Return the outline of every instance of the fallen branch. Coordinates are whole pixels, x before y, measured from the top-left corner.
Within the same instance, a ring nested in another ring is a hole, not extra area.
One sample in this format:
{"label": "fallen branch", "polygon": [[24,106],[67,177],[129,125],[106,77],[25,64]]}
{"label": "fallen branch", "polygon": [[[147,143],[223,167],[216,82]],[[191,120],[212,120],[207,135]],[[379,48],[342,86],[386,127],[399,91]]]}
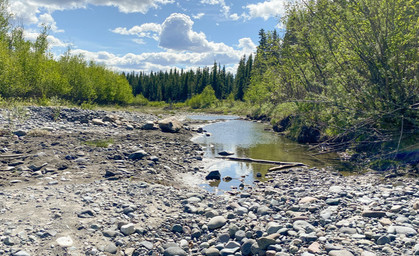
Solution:
{"label": "fallen branch", "polygon": [[302,165],[298,163],[296,164],[289,165],[285,165],[269,168],[271,169],[268,169],[269,172],[283,170],[283,169],[287,169],[297,167],[303,166]]}
{"label": "fallen branch", "polygon": [[0,159],[15,158],[20,158],[25,156],[22,154],[9,154],[7,155],[0,155]]}
{"label": "fallen branch", "polygon": [[284,162],[267,160],[257,159],[248,158],[232,157],[217,157],[215,158],[221,159],[234,161],[249,162],[266,164],[281,165],[294,165],[294,167],[301,166],[306,166],[306,165],[302,163]]}

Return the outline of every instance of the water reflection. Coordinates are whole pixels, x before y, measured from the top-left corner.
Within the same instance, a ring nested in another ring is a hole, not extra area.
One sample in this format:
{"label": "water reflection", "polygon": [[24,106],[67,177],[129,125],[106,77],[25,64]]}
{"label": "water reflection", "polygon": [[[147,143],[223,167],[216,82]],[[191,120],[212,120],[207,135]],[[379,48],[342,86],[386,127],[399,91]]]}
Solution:
{"label": "water reflection", "polygon": [[[301,162],[311,166],[323,167],[331,162],[323,156],[323,158],[315,158],[311,156],[306,146],[294,142],[267,130],[268,126],[264,124],[260,123],[243,120],[239,120],[229,117],[228,120],[207,125],[203,128],[212,135],[210,136],[200,136],[194,139],[195,142],[201,144],[204,149],[204,157],[209,158],[213,158],[217,157],[219,152],[224,151],[228,151],[233,152],[235,157],[246,157],[250,158],[268,160],[290,162]],[[252,184],[254,180],[264,180],[269,168],[273,167],[272,165],[244,162],[220,160],[215,162],[209,167],[208,171],[217,170],[221,172],[222,177],[229,176],[234,179],[228,182],[224,181],[211,185],[217,187],[222,190],[228,190],[232,187],[238,187],[242,184]],[[204,120],[211,120],[208,116]],[[218,120],[222,118],[217,116]]]}

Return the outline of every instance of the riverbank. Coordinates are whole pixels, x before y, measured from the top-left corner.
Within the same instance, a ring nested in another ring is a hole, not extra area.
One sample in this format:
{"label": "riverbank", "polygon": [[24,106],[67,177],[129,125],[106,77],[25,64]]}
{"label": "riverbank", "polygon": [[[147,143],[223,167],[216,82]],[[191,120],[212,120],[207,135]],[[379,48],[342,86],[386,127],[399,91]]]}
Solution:
{"label": "riverbank", "polygon": [[[202,149],[189,140],[193,134],[190,124],[177,133],[164,133],[159,130],[141,130],[144,124],[158,120],[157,116],[138,113],[63,109],[56,113],[53,108],[32,107],[21,119],[7,120],[7,110],[2,111],[0,122],[4,130],[1,138],[2,162],[0,174],[0,255],[283,255],[412,255],[419,252],[417,231],[419,227],[419,186],[415,179],[404,178],[390,179],[371,173],[362,176],[344,177],[334,170],[295,168],[269,173],[269,179],[219,196],[192,185],[205,176],[207,170],[201,168]],[[12,136],[6,134],[6,127],[17,133]]]}

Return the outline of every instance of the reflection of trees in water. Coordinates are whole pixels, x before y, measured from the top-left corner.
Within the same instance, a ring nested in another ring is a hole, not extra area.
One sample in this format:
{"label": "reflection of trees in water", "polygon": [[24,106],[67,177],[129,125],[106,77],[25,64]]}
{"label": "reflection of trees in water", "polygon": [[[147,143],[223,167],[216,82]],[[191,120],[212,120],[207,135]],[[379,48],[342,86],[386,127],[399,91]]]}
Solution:
{"label": "reflection of trees in water", "polygon": [[[239,162],[239,166],[242,168],[245,168],[251,172],[253,180],[257,180],[264,181],[266,180],[265,176],[268,171],[269,168],[274,167],[271,165],[261,164],[257,163],[245,162]],[[260,157],[254,157],[252,153],[251,154],[251,149],[256,147],[258,146],[254,146],[249,148],[237,147],[237,156],[240,157],[247,157],[251,158],[268,160],[272,160],[272,159]],[[262,173],[262,177],[257,177],[258,172]]]}
{"label": "reflection of trees in water", "polygon": [[211,180],[209,183],[210,186],[213,187],[218,187],[221,182],[221,180]]}

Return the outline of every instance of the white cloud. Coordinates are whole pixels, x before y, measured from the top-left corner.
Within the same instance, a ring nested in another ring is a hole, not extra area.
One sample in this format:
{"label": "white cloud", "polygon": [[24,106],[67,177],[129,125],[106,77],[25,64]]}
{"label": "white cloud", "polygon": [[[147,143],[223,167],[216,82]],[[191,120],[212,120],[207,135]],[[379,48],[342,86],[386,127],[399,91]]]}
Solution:
{"label": "white cloud", "polygon": [[152,23],[146,23],[139,26],[135,26],[129,29],[125,28],[119,27],[115,29],[111,30],[112,32],[123,35],[135,35],[141,38],[145,37],[150,38],[154,38],[152,39],[158,40],[160,32],[161,32],[161,26],[160,24]]}
{"label": "white cloud", "polygon": [[231,14],[230,11],[231,7],[226,4],[224,0],[201,0],[200,2],[201,4],[214,5],[220,5],[221,11],[221,12],[226,19],[237,20],[241,17],[236,13]]}
{"label": "white cloud", "polygon": [[25,5],[35,6],[39,9],[40,8],[44,8],[50,11],[70,9],[85,8],[89,5],[104,6],[113,6],[118,8],[120,12],[127,13],[134,13],[138,12],[143,14],[147,13],[149,9],[154,8],[158,8],[162,5],[173,3],[176,1],[172,0],[113,0],[20,0],[14,1]]}
{"label": "white cloud", "polygon": [[204,15],[205,17],[205,13],[198,13],[198,14],[191,16],[195,19],[201,19]]}
{"label": "white cloud", "polygon": [[146,72],[172,69],[181,66],[186,68],[184,69],[194,69],[198,67],[212,66],[215,60],[222,65],[226,65],[227,70],[234,72],[241,57],[245,54],[248,56],[255,51],[256,47],[250,38],[244,38],[239,40],[237,48],[234,48],[221,43],[208,42],[208,46],[211,51],[202,52],[180,51],[170,50],[159,52],[150,52],[138,54],[129,53],[125,55],[120,56],[104,51],[94,52],[78,49],[72,50],[72,54],[81,54],[88,60],[92,60],[96,62],[101,63],[117,71],[146,71]]}
{"label": "white cloud", "polygon": [[[178,66],[192,68],[200,66],[211,66],[215,61],[230,68],[238,63],[243,54],[248,56],[256,50],[256,46],[249,37],[240,39],[234,48],[223,43],[208,41],[205,34],[201,32],[197,32],[193,30],[194,23],[188,15],[177,13],[172,13],[162,24],[148,23],[133,27],[129,29],[125,28],[117,28],[111,31],[124,35],[133,35],[142,37],[152,30],[158,36],[159,46],[166,50],[165,51],[152,53],[143,53],[138,55],[132,54],[128,54],[124,56],[114,56],[110,59],[103,62],[117,70],[125,70],[150,71],[157,67],[164,70]],[[97,53],[90,53],[84,54],[93,60],[97,60]],[[137,43],[143,43],[142,40]]]}
{"label": "white cloud", "polygon": [[257,46],[256,46],[250,38],[241,38],[243,39],[239,39],[239,43],[238,47],[241,48],[246,55],[249,55],[254,52]]}
{"label": "white cloud", "polygon": [[119,11],[125,13],[147,13],[149,9],[153,8],[155,9],[167,4],[174,3],[174,0],[15,0],[10,3],[9,10],[13,14],[13,18],[19,23],[26,24],[36,24],[40,25],[42,22],[49,21],[48,25],[51,25],[52,30],[57,28],[57,32],[60,32],[50,14],[58,10],[85,8],[89,5],[104,6],[112,6],[118,8]]}
{"label": "white cloud", "polygon": [[173,13],[164,21],[161,27],[160,39],[159,46],[165,48],[179,51],[188,50],[186,51],[201,52],[210,51],[211,49],[204,33],[200,32],[199,33],[192,30],[193,22],[190,17],[184,14],[177,13]]}
{"label": "white cloud", "polygon": [[52,16],[48,13],[45,13],[39,16],[39,25],[44,25],[49,26],[52,31],[56,33],[63,32],[65,31],[58,28],[55,21]]}
{"label": "white cloud", "polygon": [[288,0],[270,0],[268,1],[262,2],[255,4],[250,4],[245,7],[249,10],[250,19],[251,18],[257,18],[259,17],[264,19],[265,20],[269,19],[269,18],[277,16],[282,15],[285,13],[285,4]]}
{"label": "white cloud", "polygon": [[[70,43],[66,43],[55,37],[51,35],[48,35],[47,37],[48,45],[50,49],[56,47],[60,47],[65,48],[71,46],[71,44]],[[24,30],[24,37],[26,40],[35,41],[39,35],[39,33],[28,30]]]}

